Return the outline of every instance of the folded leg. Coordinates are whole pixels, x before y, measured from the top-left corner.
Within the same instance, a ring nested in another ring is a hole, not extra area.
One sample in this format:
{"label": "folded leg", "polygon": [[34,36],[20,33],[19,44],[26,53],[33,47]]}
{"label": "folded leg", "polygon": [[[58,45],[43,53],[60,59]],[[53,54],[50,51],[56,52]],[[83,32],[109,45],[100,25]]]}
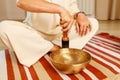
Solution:
{"label": "folded leg", "polygon": [[25,65],[29,67],[30,66],[33,64],[44,55],[53,47],[53,44],[51,42],[44,39],[39,35],[39,33],[30,27],[20,22],[14,21],[2,21],[0,24],[0,38],[1,42],[5,45],[3,46],[7,46],[5,47],[11,49],[14,51],[15,51],[17,57],[20,63]]}

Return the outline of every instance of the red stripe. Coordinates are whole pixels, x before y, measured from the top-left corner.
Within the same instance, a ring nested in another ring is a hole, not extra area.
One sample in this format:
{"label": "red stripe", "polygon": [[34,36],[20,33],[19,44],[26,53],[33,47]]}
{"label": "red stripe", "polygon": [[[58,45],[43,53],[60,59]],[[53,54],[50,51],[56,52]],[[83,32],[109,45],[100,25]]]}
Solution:
{"label": "red stripe", "polygon": [[109,34],[107,33],[101,33],[96,35],[110,40],[117,42],[120,42],[120,38],[117,37]]}
{"label": "red stripe", "polygon": [[105,75],[103,74],[105,73],[103,73],[99,70],[92,66],[93,65],[88,64],[88,66],[86,68],[94,74],[97,78],[101,80],[102,79],[104,79],[108,77]]}
{"label": "red stripe", "polygon": [[101,43],[105,45],[115,49],[120,50],[120,46],[115,45],[112,43],[108,42],[104,40],[99,39],[95,37],[94,37],[89,41],[95,41],[99,43]]}
{"label": "red stripe", "polygon": [[[110,50],[119,54],[120,54],[120,51],[116,50],[115,48],[112,47],[109,47],[110,46],[104,45],[105,44],[99,43],[96,41],[95,40],[90,41],[90,43],[92,43],[96,45],[103,47],[103,48]],[[96,42],[97,42],[97,43]]]}
{"label": "red stripe", "polygon": [[87,74],[83,71],[81,71],[80,74],[87,80],[92,80],[92,78]]}
{"label": "red stripe", "polygon": [[[97,52],[94,52],[95,50],[96,51],[100,53],[100,54],[104,54],[110,57],[119,61],[120,61],[120,59],[108,53],[98,49],[99,48],[96,48],[88,44],[87,45],[87,46],[93,49],[94,49],[94,51],[93,50],[94,54]],[[89,49],[89,51],[92,51],[92,50]]]}
{"label": "red stripe", "polygon": [[[102,54],[108,55],[108,56],[117,60],[120,61],[120,59],[114,56],[109,54],[109,53],[99,50],[99,49],[92,46],[88,44],[87,45],[87,46],[97,51],[98,52],[100,52]],[[87,47],[83,48],[86,49],[86,48]],[[95,52],[94,51],[94,53],[95,53]]]}
{"label": "red stripe", "polygon": [[[110,70],[114,73],[117,74],[119,72],[116,71],[110,66],[104,63],[103,62],[96,59],[95,58],[96,62],[97,62],[104,66]],[[88,53],[94,54],[94,52],[91,52],[88,50],[85,50],[90,52]]]}
{"label": "red stripe", "polygon": [[78,79],[75,75],[71,74],[66,75],[70,77],[68,78],[71,78],[71,80],[78,80]]}
{"label": "red stripe", "polygon": [[[17,64],[19,69],[19,68],[20,74],[21,75],[21,78],[22,80],[28,80],[24,67],[22,64],[20,64],[18,60],[17,57],[16,57],[16,60],[17,60]],[[15,52],[14,52],[15,55]],[[15,56],[16,56],[16,55]]]}
{"label": "red stripe", "polygon": [[[118,64],[115,62],[113,62],[113,61],[106,58],[105,57],[98,54],[93,51],[91,51],[91,50],[86,48],[86,50],[91,52],[100,57],[108,62],[109,62],[119,67],[120,69],[120,64]],[[101,53],[102,55],[102,51],[98,51]],[[95,48],[94,50],[96,50]]]}
{"label": "red stripe", "polygon": [[53,80],[63,80],[60,76],[49,63],[49,62],[43,57],[39,60],[44,67],[47,72],[52,79]]}
{"label": "red stripe", "polygon": [[96,38],[102,41],[104,41],[109,44],[111,44],[117,47],[120,47],[119,43],[120,43],[120,42],[117,42],[113,41],[110,39],[106,39],[102,37],[98,36],[92,38]]}
{"label": "red stripe", "polygon": [[12,62],[10,57],[9,50],[5,50],[6,61],[7,69],[8,80],[15,80],[13,69]]}
{"label": "red stripe", "polygon": [[[16,57],[18,67],[20,72],[21,78],[23,80],[28,80],[26,73],[22,64],[21,65]],[[15,53],[15,52],[14,51],[14,53]]]}
{"label": "red stripe", "polygon": [[18,66],[21,74],[21,79],[24,80],[28,80],[26,73],[24,69],[23,65],[19,64]]}
{"label": "red stripe", "polygon": [[32,65],[30,68],[28,68],[33,80],[39,80],[38,76],[37,76],[36,72],[33,67]]}
{"label": "red stripe", "polygon": [[96,59],[96,58],[93,57],[91,58],[100,64],[108,69],[115,74],[117,74],[119,73],[112,68],[112,67]]}

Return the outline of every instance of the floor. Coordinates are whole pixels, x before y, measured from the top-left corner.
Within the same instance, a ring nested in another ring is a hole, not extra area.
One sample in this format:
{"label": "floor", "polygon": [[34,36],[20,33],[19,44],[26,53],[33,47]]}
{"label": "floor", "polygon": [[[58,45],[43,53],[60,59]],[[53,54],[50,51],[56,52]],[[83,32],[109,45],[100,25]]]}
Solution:
{"label": "floor", "polygon": [[106,21],[99,21],[99,25],[100,25],[99,29],[97,33],[104,32],[110,33],[112,35],[116,36],[120,38],[120,20],[110,20]]}

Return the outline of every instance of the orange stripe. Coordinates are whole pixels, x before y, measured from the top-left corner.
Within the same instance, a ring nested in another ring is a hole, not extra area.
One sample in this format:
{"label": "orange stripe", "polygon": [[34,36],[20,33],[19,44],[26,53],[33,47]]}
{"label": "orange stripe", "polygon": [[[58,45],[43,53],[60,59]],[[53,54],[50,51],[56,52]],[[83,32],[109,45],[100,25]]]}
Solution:
{"label": "orange stripe", "polygon": [[87,80],[92,80],[90,76],[85,73],[86,72],[81,71],[80,74]]}
{"label": "orange stripe", "polygon": [[24,66],[20,64],[18,65],[21,75],[21,79],[24,80],[28,80],[26,73],[23,67]]}
{"label": "orange stripe", "polygon": [[88,66],[86,68],[94,74],[97,78],[101,80],[102,79],[104,79],[108,77],[105,75],[99,70],[92,66],[93,65],[88,64]]}
{"label": "orange stripe", "polygon": [[96,54],[96,55],[109,62],[115,65],[120,68],[120,65],[115,62],[104,57],[98,54]]}
{"label": "orange stripe", "polygon": [[[120,67],[120,64],[118,64],[115,62],[106,58],[105,57],[98,54],[91,50],[86,48],[86,50],[91,52],[105,60],[119,67]],[[100,50],[98,50],[95,48],[89,45],[88,44],[89,47],[94,49],[98,51],[102,54],[108,54]]]}
{"label": "orange stripe", "polygon": [[106,42],[108,41],[98,39],[94,37],[94,38],[91,39],[90,42],[95,42],[102,43],[102,44],[110,47],[115,49],[120,50],[120,47],[117,46],[112,43]]}
{"label": "orange stripe", "polygon": [[118,50],[120,50],[119,46],[120,48],[120,46],[117,45],[111,42],[109,42],[105,40],[100,39],[93,37],[95,38],[91,39],[93,42],[94,39],[98,41],[98,39],[101,43],[102,40],[103,44],[104,44],[110,47],[114,48]]}
{"label": "orange stripe", "polygon": [[[17,64],[18,64],[19,69],[21,77],[22,80],[28,80],[27,76],[25,71],[23,65],[19,63],[18,59],[16,59],[17,60]],[[16,56],[16,53],[14,52],[15,56]],[[17,57],[16,57],[17,58]]]}
{"label": "orange stripe", "polygon": [[39,80],[39,79],[32,65],[29,69],[31,75],[33,80]]}
{"label": "orange stripe", "polygon": [[[119,67],[120,69],[120,65],[115,62],[113,62],[113,61],[106,58],[100,55],[89,49],[86,49],[86,50],[91,52],[105,60]],[[97,49],[89,45],[87,46],[91,47],[96,50],[103,54],[105,54],[105,52],[101,51],[102,50],[97,50]],[[106,53],[106,54],[107,54],[108,53]]]}
{"label": "orange stripe", "polygon": [[8,80],[14,80],[15,79],[13,69],[12,64],[9,53],[9,50],[5,50],[6,61],[7,69]]}
{"label": "orange stripe", "polygon": [[[105,38],[98,36],[92,38],[95,39],[96,39],[104,42],[111,45],[113,46],[111,47],[115,46],[113,47],[119,50],[120,50],[120,47],[119,49],[120,45],[119,44],[120,42],[117,43],[115,42],[117,41],[110,41],[112,39],[109,39],[104,40]],[[101,38],[103,39],[98,39]],[[106,40],[110,40],[108,41]],[[92,40],[92,39],[91,38],[91,40]]]}
{"label": "orange stripe", "polygon": [[107,33],[103,33],[96,35],[110,40],[112,41],[119,42],[120,42],[120,38],[110,35]]}
{"label": "orange stripe", "polygon": [[114,73],[117,74],[119,72],[117,72],[110,66],[109,66],[106,64],[100,61],[93,57],[91,58],[100,64],[107,68]]}
{"label": "orange stripe", "polygon": [[[100,64],[104,66],[110,70],[114,73],[117,74],[119,72],[116,71],[110,66],[106,64],[101,61],[97,60],[96,58],[92,57],[92,59],[93,59]],[[90,52],[90,50],[86,49],[84,50],[86,50]],[[91,53],[95,54],[92,50]]]}
{"label": "orange stripe", "polygon": [[16,58],[19,69],[21,77],[22,80],[28,80],[25,70],[22,64],[19,63],[18,58],[17,60]]}
{"label": "orange stripe", "polygon": [[[105,47],[105,44],[101,43],[102,44],[98,44],[98,41],[94,40],[93,40],[91,41],[90,42],[90,43],[100,46],[104,48],[112,51],[118,53],[120,53],[120,52],[119,52],[114,48],[109,46],[108,48],[107,44]],[[96,44],[96,42],[97,42],[97,43]]]}
{"label": "orange stripe", "polygon": [[78,80],[78,78],[74,75],[70,74],[66,75],[70,77],[68,78],[71,78],[71,80]]}
{"label": "orange stripe", "polygon": [[54,69],[43,56],[39,61],[40,61],[40,62],[43,66],[49,75],[52,79],[53,80],[63,80],[60,76]]}
{"label": "orange stripe", "polygon": [[[110,57],[115,59],[119,61],[120,61],[120,59],[107,53],[98,49],[99,48],[96,48],[88,44],[87,45],[87,46],[94,49],[102,54],[104,54],[110,56]],[[89,50],[85,48],[87,51]],[[93,53],[95,54],[94,51]],[[90,49],[89,51],[91,51]]]}

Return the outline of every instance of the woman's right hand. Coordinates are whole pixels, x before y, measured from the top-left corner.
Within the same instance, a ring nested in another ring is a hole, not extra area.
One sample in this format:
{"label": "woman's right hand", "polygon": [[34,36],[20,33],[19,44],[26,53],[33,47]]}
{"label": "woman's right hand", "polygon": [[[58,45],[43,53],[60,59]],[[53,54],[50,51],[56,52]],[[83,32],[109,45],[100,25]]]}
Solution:
{"label": "woman's right hand", "polygon": [[64,32],[67,32],[68,33],[71,28],[73,24],[74,20],[73,18],[67,10],[63,9],[60,14],[60,24],[62,28],[63,33]]}

